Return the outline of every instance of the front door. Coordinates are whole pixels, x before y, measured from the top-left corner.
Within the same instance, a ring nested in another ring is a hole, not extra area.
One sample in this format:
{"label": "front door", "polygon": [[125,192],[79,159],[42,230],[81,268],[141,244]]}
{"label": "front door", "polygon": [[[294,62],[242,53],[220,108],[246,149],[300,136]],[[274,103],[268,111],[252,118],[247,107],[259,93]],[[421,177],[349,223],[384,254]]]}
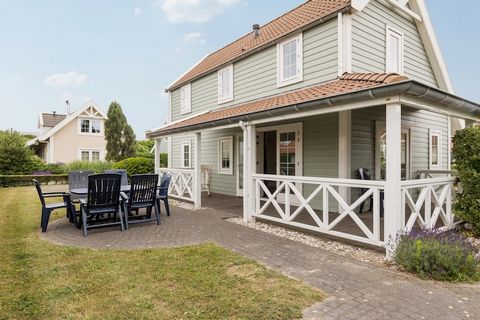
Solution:
{"label": "front door", "polygon": [[[302,123],[296,123],[294,124],[283,125],[265,128],[259,128],[257,143],[258,147],[257,154],[258,164],[257,169],[260,173],[281,176],[303,176],[302,129]],[[270,192],[274,192],[280,183],[267,181],[266,185]],[[278,201],[285,202],[285,193],[278,194]],[[301,184],[297,183],[296,186],[301,193],[302,188]],[[290,195],[293,204],[295,197]]]}

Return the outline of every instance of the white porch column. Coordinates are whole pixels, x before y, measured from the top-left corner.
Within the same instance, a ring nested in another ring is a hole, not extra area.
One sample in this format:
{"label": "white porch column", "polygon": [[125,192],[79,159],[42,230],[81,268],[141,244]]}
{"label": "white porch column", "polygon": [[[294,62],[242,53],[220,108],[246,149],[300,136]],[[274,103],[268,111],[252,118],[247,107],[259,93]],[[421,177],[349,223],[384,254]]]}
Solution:
{"label": "white porch column", "polygon": [[201,163],[201,133],[196,131],[195,136],[195,170],[194,187],[195,203],[194,201],[195,209],[200,209],[202,205],[201,204],[201,186],[202,182]]}
{"label": "white porch column", "polygon": [[[351,179],[351,110],[339,112],[339,143],[338,174],[339,178],[344,179]],[[345,187],[340,187],[339,192],[343,199],[349,204],[351,200],[351,188]]]}
{"label": "white porch column", "polygon": [[155,173],[158,173],[161,166],[160,165],[160,147],[162,139],[160,138],[158,138],[154,140],[155,144],[154,153],[155,169]]}
{"label": "white porch column", "polygon": [[254,196],[255,189],[252,174],[256,173],[256,129],[255,125],[248,125],[243,129],[244,143],[244,187],[243,210],[244,221],[248,222],[252,220],[253,214],[255,211],[255,194]]}
{"label": "white porch column", "polygon": [[[402,219],[401,215],[402,211],[401,190],[401,105],[398,103],[393,103],[386,106],[386,181],[384,198],[384,240],[387,245],[391,239],[394,239],[402,227],[401,225]],[[393,251],[387,249],[387,257],[392,259]]]}

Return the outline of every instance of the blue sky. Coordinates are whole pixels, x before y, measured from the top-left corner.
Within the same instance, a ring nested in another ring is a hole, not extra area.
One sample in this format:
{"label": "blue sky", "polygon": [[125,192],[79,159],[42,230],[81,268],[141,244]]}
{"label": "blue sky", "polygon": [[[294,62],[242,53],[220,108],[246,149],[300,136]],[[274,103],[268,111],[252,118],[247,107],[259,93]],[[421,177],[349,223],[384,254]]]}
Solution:
{"label": "blue sky", "polygon": [[[167,99],[163,89],[205,55],[250,31],[253,23],[263,24],[303,2],[303,0],[264,0],[260,1],[230,0],[62,0],[14,0],[0,0],[0,129],[12,128],[22,131],[36,131],[37,114],[42,111],[65,112],[65,99],[70,99],[73,108],[77,108],[91,98],[106,110],[113,99],[120,102],[129,121],[133,126],[139,138],[143,138],[145,130],[157,127],[165,122],[167,111]],[[480,23],[470,15],[480,10],[480,2],[476,0],[453,1],[449,0],[426,0],[457,94],[480,103]]]}

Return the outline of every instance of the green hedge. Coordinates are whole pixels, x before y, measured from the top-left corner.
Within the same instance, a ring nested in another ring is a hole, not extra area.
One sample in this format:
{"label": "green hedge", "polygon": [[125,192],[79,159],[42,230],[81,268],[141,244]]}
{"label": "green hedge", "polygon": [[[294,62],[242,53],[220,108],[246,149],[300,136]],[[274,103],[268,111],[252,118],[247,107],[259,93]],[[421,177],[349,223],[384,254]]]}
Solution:
{"label": "green hedge", "polygon": [[154,172],[154,159],[138,157],[139,158],[129,158],[113,164],[113,169],[122,169],[126,170],[129,177],[136,174],[146,174]]}
{"label": "green hedge", "polygon": [[42,184],[68,184],[68,175],[64,174],[60,174],[56,175],[0,175],[0,187],[9,187],[28,186],[32,186],[32,179],[36,179]]}

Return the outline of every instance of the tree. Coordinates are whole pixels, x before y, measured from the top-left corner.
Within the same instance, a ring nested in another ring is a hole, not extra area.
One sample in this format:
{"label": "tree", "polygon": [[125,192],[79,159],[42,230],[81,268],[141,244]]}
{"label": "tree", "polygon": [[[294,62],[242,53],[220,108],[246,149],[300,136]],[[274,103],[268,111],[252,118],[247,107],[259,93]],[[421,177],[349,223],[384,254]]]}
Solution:
{"label": "tree", "polygon": [[462,188],[456,199],[454,207],[455,215],[471,224],[473,231],[480,236],[480,145],[480,127],[471,127],[459,131],[455,134],[454,139],[453,156],[455,160],[455,167],[458,172]]}
{"label": "tree", "polygon": [[106,161],[120,161],[135,155],[135,144],[136,144],[134,131],[128,123],[126,118],[119,103],[115,101],[110,104],[109,109],[107,114],[108,118],[105,122],[105,136],[107,143],[106,148],[107,150]]}
{"label": "tree", "polygon": [[153,158],[154,158],[154,155],[151,151],[154,145],[154,141],[152,140],[141,140],[136,142],[136,157]]}
{"label": "tree", "polygon": [[26,138],[14,130],[9,130],[7,131],[0,131],[0,175],[6,175],[29,174],[34,170],[34,156],[33,152],[26,144]]}

